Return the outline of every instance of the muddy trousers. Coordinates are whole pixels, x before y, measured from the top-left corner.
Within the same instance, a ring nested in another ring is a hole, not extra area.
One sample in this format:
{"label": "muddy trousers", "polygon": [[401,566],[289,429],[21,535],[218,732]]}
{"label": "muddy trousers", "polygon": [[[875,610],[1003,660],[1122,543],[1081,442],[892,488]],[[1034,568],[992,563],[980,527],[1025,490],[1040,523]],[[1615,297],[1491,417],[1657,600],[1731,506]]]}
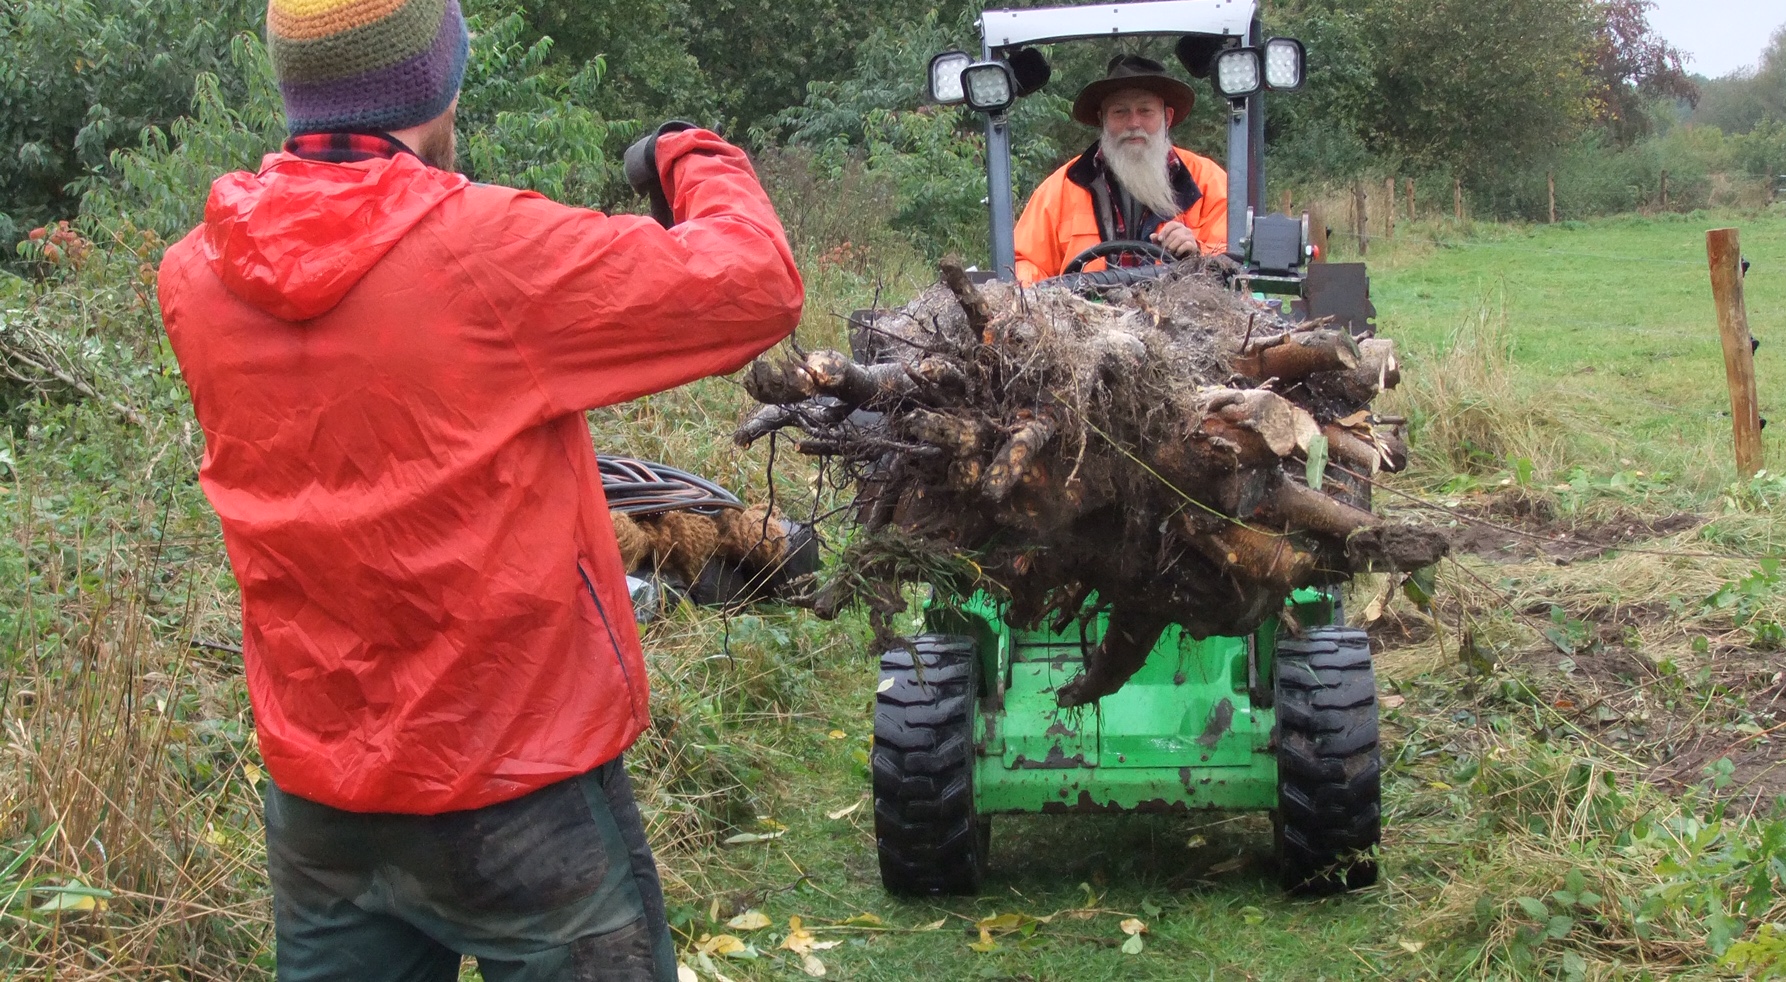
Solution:
{"label": "muddy trousers", "polygon": [[433,816],[349,813],[268,787],[265,805],[269,867],[274,903],[278,982],[455,982],[463,955],[474,956],[485,982],[672,982],[677,976],[660,883],[623,762],[619,758],[593,771],[494,806]]}

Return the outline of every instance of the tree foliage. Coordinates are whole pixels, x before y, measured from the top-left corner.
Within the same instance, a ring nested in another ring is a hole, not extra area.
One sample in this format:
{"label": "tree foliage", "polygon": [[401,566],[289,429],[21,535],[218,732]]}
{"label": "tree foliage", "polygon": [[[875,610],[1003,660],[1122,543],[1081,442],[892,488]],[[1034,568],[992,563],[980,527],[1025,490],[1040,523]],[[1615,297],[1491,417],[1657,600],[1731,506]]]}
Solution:
{"label": "tree foliage", "polygon": [[1742,70],[1720,79],[1701,82],[1702,96],[1693,120],[1717,127],[1727,133],[1746,133],[1765,121],[1786,123],[1786,24],[1775,31],[1755,68]]}
{"label": "tree foliage", "polygon": [[1597,35],[1591,48],[1590,79],[1597,88],[1597,119],[1623,144],[1652,132],[1654,122],[1650,107],[1658,100],[1678,100],[1693,104],[1699,99],[1699,89],[1685,71],[1683,54],[1654,33],[1648,22],[1648,12],[1655,7],[1652,0],[1600,0],[1597,12]]}
{"label": "tree foliage", "polygon": [[166,127],[190,109],[198,75],[210,72],[229,101],[244,96],[247,81],[230,70],[230,38],[258,24],[265,5],[255,0],[10,0],[0,5],[0,165],[0,242],[16,242],[26,227],[75,214],[79,190],[70,186],[86,171],[104,166],[113,150],[135,143],[146,126]]}

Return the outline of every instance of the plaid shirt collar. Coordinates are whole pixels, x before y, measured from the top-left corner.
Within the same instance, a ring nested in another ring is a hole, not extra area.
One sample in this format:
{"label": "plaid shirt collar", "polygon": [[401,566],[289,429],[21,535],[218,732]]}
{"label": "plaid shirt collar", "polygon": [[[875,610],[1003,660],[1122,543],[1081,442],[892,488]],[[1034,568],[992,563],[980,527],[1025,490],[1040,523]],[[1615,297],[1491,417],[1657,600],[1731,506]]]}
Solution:
{"label": "plaid shirt collar", "polygon": [[412,150],[386,133],[326,132],[297,135],[287,140],[282,149],[287,153],[306,160],[334,163],[350,163],[382,158],[389,159],[403,153],[413,154]]}

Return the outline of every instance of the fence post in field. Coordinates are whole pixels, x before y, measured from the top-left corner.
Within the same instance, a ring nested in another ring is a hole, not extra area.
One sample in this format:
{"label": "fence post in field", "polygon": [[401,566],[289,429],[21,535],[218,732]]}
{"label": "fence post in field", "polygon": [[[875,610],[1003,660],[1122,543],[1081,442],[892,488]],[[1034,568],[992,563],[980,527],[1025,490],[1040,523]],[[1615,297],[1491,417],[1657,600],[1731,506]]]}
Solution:
{"label": "fence post in field", "polygon": [[1413,222],[1417,220],[1415,179],[1409,178],[1406,182],[1407,214],[1409,222]]}
{"label": "fence post in field", "polygon": [[1291,190],[1285,190],[1282,195],[1282,213],[1287,216],[1292,215],[1293,198]]}
{"label": "fence post in field", "polygon": [[1316,249],[1311,261],[1324,262],[1328,260],[1328,229],[1322,205],[1318,201],[1309,207],[1310,244]]}
{"label": "fence post in field", "polygon": [[1547,175],[1548,187],[1548,209],[1549,223],[1555,224],[1557,220],[1556,195],[1556,185],[1554,171],[1548,171]]}
{"label": "fence post in field", "polygon": [[1395,232],[1396,194],[1395,180],[1392,176],[1386,178],[1385,189],[1384,213],[1385,221],[1385,238],[1393,238]]}
{"label": "fence post in field", "polygon": [[1668,171],[1665,169],[1660,172],[1660,203],[1661,209],[1665,211],[1669,209]]}
{"label": "fence post in field", "polygon": [[1367,255],[1369,239],[1368,212],[1368,199],[1364,184],[1361,180],[1354,183],[1354,225],[1358,252],[1361,257]]}
{"label": "fence post in field", "polygon": [[1739,234],[1735,227],[1707,231],[1707,249],[1713,295],[1716,306],[1731,402],[1737,469],[1742,476],[1752,476],[1764,467],[1752,343],[1746,318]]}
{"label": "fence post in field", "polygon": [[1454,178],[1454,207],[1456,220],[1461,223],[1464,218],[1464,213],[1463,196],[1461,188],[1461,178]]}

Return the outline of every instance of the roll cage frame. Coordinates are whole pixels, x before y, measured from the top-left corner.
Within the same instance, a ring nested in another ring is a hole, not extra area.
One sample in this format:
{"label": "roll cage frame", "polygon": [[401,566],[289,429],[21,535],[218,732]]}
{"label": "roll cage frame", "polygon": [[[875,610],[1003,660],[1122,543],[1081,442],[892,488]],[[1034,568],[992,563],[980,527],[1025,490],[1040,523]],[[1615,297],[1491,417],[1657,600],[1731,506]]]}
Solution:
{"label": "roll cage frame", "polygon": [[[979,19],[982,59],[994,59],[1025,45],[1116,37],[1205,35],[1225,39],[1238,46],[1259,46],[1265,41],[1256,0],[1153,0],[1138,2],[1068,7],[986,10]],[[1264,129],[1264,89],[1236,100],[1215,96],[1226,104],[1228,141],[1227,160],[1230,202],[1227,253],[1238,261],[1248,262],[1255,215],[1265,216]],[[1009,280],[1015,276],[1014,224],[1010,123],[1007,111],[985,115],[992,268],[1000,279]],[[1299,280],[1300,261],[1290,270],[1272,270],[1267,279]],[[1245,205],[1243,219],[1236,222],[1236,199]]]}

